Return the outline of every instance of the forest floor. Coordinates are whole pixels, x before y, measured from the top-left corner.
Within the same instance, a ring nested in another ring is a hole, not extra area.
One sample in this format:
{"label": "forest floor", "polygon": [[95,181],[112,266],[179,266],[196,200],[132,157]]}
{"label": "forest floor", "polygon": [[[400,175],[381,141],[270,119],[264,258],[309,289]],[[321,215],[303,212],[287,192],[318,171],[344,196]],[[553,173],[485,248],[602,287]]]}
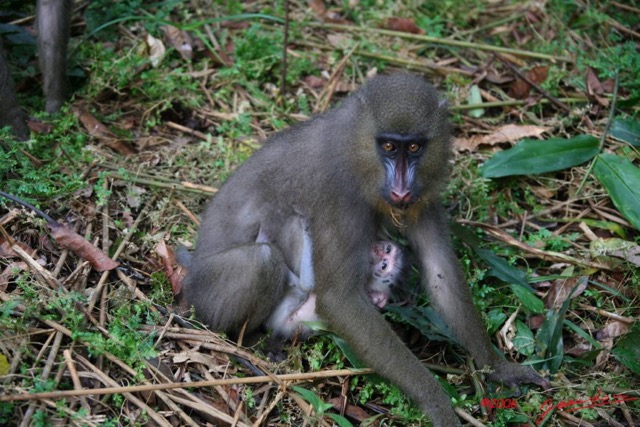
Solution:
{"label": "forest floor", "polygon": [[0,189],[38,208],[40,212],[0,197],[0,425],[230,425],[235,426],[430,425],[396,388],[364,369],[356,370],[348,347],[336,336],[327,334],[286,346],[287,360],[276,364],[267,359],[260,346],[244,347],[174,312],[173,297],[182,276],[173,251],[180,245],[192,248],[205,204],[232,172],[274,133],[335,105],[372,75],[402,70],[424,75],[448,98],[455,130],[455,162],[452,179],[443,199],[451,216],[456,250],[494,345],[510,360],[531,365],[552,381],[550,391],[526,386],[520,393],[486,384],[466,353],[443,331],[412,273],[403,292],[383,313],[407,344],[437,375],[463,420],[474,426],[640,426],[640,152],[640,4],[636,1],[481,1],[408,2],[381,1],[193,2],[77,2],[72,21],[69,101],[57,115],[44,115],[33,42],[33,9],[11,0],[0,16],[0,35],[13,67],[19,99],[30,115],[31,140],[15,141],[6,130],[0,133]]}

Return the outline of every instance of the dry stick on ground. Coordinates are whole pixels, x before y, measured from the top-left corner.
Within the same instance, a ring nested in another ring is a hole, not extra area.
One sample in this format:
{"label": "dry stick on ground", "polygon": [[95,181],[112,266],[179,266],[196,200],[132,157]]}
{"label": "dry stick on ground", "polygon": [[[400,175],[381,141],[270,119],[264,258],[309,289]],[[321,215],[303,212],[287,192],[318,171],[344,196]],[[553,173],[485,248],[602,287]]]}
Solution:
{"label": "dry stick on ground", "polygon": [[[171,400],[170,396],[166,393],[157,389],[155,392],[156,396],[166,404],[168,408],[177,414],[182,419],[185,424],[195,427],[198,425],[190,416]],[[106,358],[120,367],[132,377],[136,377],[137,372],[131,368],[131,367],[115,357],[115,356]],[[154,378],[162,377],[163,381],[173,381],[170,379],[163,375],[161,371],[155,368],[152,363],[146,360],[147,370]],[[150,382],[145,379],[145,383],[150,384]]]}
{"label": "dry stick on ground", "polygon": [[[118,258],[130,240],[143,218],[146,217],[147,211],[156,199],[153,196],[146,204],[139,214],[131,228],[127,232],[112,257],[113,261]],[[104,286],[109,275],[109,271],[105,271],[102,275],[91,296],[89,302],[87,309],[87,313],[91,313]]]}
{"label": "dry stick on ground", "polygon": [[[451,106],[450,109],[458,111],[469,110],[481,108],[508,107],[515,106],[522,106],[527,105],[528,101],[524,100],[511,100],[507,101],[486,102],[482,103],[459,105]],[[556,98],[560,101],[564,103],[587,103],[590,101],[586,98],[577,98],[574,97],[570,98]],[[545,104],[552,102],[548,99],[543,98],[536,102],[539,104]]]}
{"label": "dry stick on ground", "polygon": [[[234,412],[234,420],[236,417],[242,417],[242,422],[250,425],[252,423],[245,414],[241,410],[243,401],[241,400],[237,403],[227,392],[224,387],[220,386],[216,386],[212,388],[216,389],[215,390],[226,404],[230,410]],[[200,375],[208,381],[216,379],[208,372],[209,367],[205,365],[201,364],[199,368],[200,368]]]}
{"label": "dry stick on ground", "polygon": [[205,134],[199,131],[190,128],[171,121],[165,122],[165,124],[169,127],[180,131],[188,135],[192,135],[197,137],[202,140],[207,140],[208,138],[207,134]]}
{"label": "dry stick on ground", "polygon": [[[49,288],[44,288],[46,292],[50,292],[49,289],[67,291],[56,279],[52,277],[50,272],[41,266],[28,254],[20,247],[16,243],[11,249],[17,254],[37,273],[36,277],[41,279]],[[109,335],[107,331],[99,325],[98,321],[92,316],[88,310],[83,307],[80,303],[76,303],[75,308],[79,310],[84,316],[88,320],[102,333],[109,338]]]}
{"label": "dry stick on ground", "polygon": [[287,58],[288,41],[289,31],[289,0],[285,0],[284,6],[285,12],[285,18],[283,36],[282,58],[281,65],[281,78],[280,99],[283,104],[285,99],[286,94]]}
{"label": "dry stick on ground", "polygon": [[[129,392],[123,392],[123,395],[131,402],[144,411],[150,418],[161,426],[166,427],[173,427],[168,421],[140,399]],[[77,359],[81,364],[90,369],[93,373],[97,375],[103,383],[112,387],[117,387],[118,384],[101,370],[94,365],[82,356],[76,355]]]}
{"label": "dry stick on ground", "polygon": [[101,164],[100,167],[114,171],[114,172],[110,174],[111,177],[125,181],[148,185],[156,187],[165,188],[181,191],[192,192],[205,195],[215,194],[218,190],[217,188],[199,184],[194,184],[188,181],[176,182],[161,176],[155,176],[141,173],[131,172],[123,175],[118,172],[119,168],[104,164]]}
{"label": "dry stick on ground", "polygon": [[[137,373],[126,364],[110,353],[104,351],[103,356],[127,372],[134,377]],[[38,319],[42,322],[53,328],[57,334],[62,334],[72,339],[72,331],[53,321],[50,320]],[[97,378],[102,382],[114,386],[119,386],[116,382],[112,380],[98,368],[91,364],[87,365],[88,362],[83,364],[88,367],[95,367],[92,370]],[[79,390],[76,390],[79,396],[92,395],[96,395],[101,393],[86,393],[86,389]],[[3,292],[0,292],[0,299],[4,301],[10,301],[11,299],[8,295]],[[20,304],[18,304],[14,309],[24,312],[25,307]],[[140,400],[134,396],[130,396],[133,398],[132,402],[139,406]],[[165,400],[166,394],[159,394],[159,390],[154,390],[162,400]],[[164,422],[160,422],[158,424],[170,426]],[[87,361],[80,356],[77,356],[82,360]],[[182,418],[186,421],[191,418]],[[124,395],[129,398],[129,393]],[[154,420],[158,421],[157,419],[152,416]],[[163,418],[158,418],[159,420],[163,420]],[[106,338],[110,338],[108,334]],[[106,377],[108,381],[104,381]],[[42,398],[47,400],[47,397]]]}
{"label": "dry stick on ground", "polygon": [[354,52],[358,45],[356,44],[342,59],[330,77],[328,85],[324,95],[319,98],[323,99],[322,103],[319,107],[317,103],[316,108],[314,111],[319,112],[325,111],[328,107],[333,96],[339,79],[343,72],[347,62]]}
{"label": "dry stick on ground", "polygon": [[453,408],[457,414],[463,419],[468,422],[472,425],[476,427],[487,427],[482,423],[476,419],[470,414],[461,408],[457,407]]}
{"label": "dry stick on ground", "polygon": [[56,399],[88,395],[96,395],[119,394],[149,391],[209,387],[221,385],[254,384],[273,382],[274,378],[281,382],[289,382],[293,381],[297,382],[306,381],[342,376],[365,375],[374,373],[372,369],[352,369],[332,370],[309,373],[287,374],[268,376],[260,376],[241,378],[222,379],[209,381],[187,382],[127,386],[123,387],[112,381],[111,387],[77,390],[72,390],[36,393],[26,393],[14,395],[0,395],[0,402],[31,400],[46,399]]}
{"label": "dry stick on ground", "polygon": [[[233,417],[223,412],[216,408],[201,401],[194,401],[173,395],[168,396],[177,403],[185,406],[204,414],[208,414],[214,420],[221,420],[230,425],[233,421]],[[248,427],[248,425],[241,422],[237,424],[243,427]]]}
{"label": "dry stick on ground", "polygon": [[[75,362],[72,357],[71,351],[68,349],[63,350],[63,354],[67,368],[71,377],[73,385],[75,390],[81,390],[82,386],[75,364]],[[91,408],[85,397],[80,397],[80,401],[81,405],[86,412],[89,413]]]}
{"label": "dry stick on ground", "polygon": [[[577,200],[573,199],[562,202],[556,204],[546,209],[532,213],[528,213],[532,217],[537,218],[551,214],[564,209],[570,208],[570,204],[571,205],[577,202]],[[520,223],[522,219],[513,219],[515,220],[510,220],[503,223],[499,224],[499,228],[506,228],[511,227]]]}
{"label": "dry stick on ground", "polygon": [[532,254],[544,260],[550,261],[565,262],[581,266],[595,268],[603,270],[610,270],[612,266],[610,266],[596,262],[578,259],[562,253],[551,251],[544,251],[533,247],[519,241],[506,232],[496,227],[479,222],[464,220],[458,220],[457,222],[464,225],[481,228],[490,235],[510,245]]}
{"label": "dry stick on ground", "polygon": [[359,33],[363,32],[389,36],[448,46],[467,48],[474,50],[481,50],[541,59],[552,61],[565,62],[573,62],[573,58],[545,54],[517,49],[506,48],[497,46],[447,39],[408,33],[368,27],[360,27],[347,25],[324,23],[311,22],[304,24],[310,27],[321,28],[331,30]]}
{"label": "dry stick on ground", "polygon": [[[59,351],[63,336],[64,335],[57,330],[54,334],[54,342],[51,348],[46,362],[41,374],[40,378],[43,382],[47,380],[52,370],[52,368]],[[29,406],[22,419],[19,425],[21,427],[26,427],[30,425],[30,421],[36,409],[37,402],[32,402]]]}
{"label": "dry stick on ground", "polygon": [[[384,55],[355,49],[354,55],[357,56],[367,57],[380,60],[388,63],[397,65],[419,71],[432,73],[436,72],[443,75],[454,73],[470,76],[473,76],[475,72],[472,70],[465,70],[447,66],[439,65],[433,62],[424,60],[413,60],[401,58],[397,56]],[[328,45],[306,41],[296,41],[295,45],[314,48],[331,51],[335,51],[335,47]]]}
{"label": "dry stick on ground", "polygon": [[616,320],[631,325],[640,319],[622,316],[616,313],[612,313],[586,304],[579,303],[578,306],[582,309]]}
{"label": "dry stick on ground", "polygon": [[534,82],[523,73],[507,59],[500,55],[496,53],[496,57],[504,64],[509,68],[521,79],[531,86],[549,100],[555,105],[570,114],[572,110],[565,104],[560,101],[555,97]]}
{"label": "dry stick on ground", "polygon": [[253,424],[253,427],[257,427],[261,426],[266,419],[276,406],[282,399],[286,395],[286,390],[282,387],[266,408],[262,411]]}

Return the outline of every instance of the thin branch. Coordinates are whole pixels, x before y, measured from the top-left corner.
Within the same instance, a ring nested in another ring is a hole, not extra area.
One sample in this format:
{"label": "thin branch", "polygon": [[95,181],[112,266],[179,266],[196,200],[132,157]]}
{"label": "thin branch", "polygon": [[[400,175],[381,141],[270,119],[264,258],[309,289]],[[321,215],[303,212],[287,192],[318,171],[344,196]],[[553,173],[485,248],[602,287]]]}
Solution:
{"label": "thin branch", "polygon": [[555,97],[541,87],[536,83],[530,79],[515,66],[509,61],[501,55],[496,55],[498,59],[515,73],[521,79],[531,86],[548,99],[555,105],[561,109],[569,113],[572,111],[568,106],[560,101]]}
{"label": "thin branch", "polygon": [[465,48],[495,52],[560,62],[573,62],[573,58],[545,54],[517,49],[513,49],[483,44],[441,38],[382,29],[335,24],[311,22],[306,24],[307,26],[332,30],[360,33],[365,32],[414,40],[422,42]]}
{"label": "thin branch", "polygon": [[[78,390],[72,390],[36,393],[26,393],[14,395],[4,395],[0,396],[0,402],[64,398],[89,395],[99,395],[126,394],[140,392],[162,390],[190,388],[197,388],[230,385],[247,384],[266,383],[274,381],[274,377],[281,382],[290,381],[305,381],[342,376],[367,375],[375,372],[371,369],[344,369],[340,370],[332,370],[309,373],[288,374],[269,376],[259,376],[244,378],[236,378],[204,381],[154,384],[123,387],[114,386],[103,388],[98,388]],[[91,369],[93,369],[86,359],[82,359],[83,363]],[[81,359],[79,355],[77,359]]]}

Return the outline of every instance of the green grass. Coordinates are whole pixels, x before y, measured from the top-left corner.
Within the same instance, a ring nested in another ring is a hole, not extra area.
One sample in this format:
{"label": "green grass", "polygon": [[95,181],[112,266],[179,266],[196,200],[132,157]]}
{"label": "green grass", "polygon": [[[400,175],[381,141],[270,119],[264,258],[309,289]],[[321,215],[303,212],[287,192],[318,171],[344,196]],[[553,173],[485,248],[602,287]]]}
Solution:
{"label": "green grass", "polygon": [[[72,97],[63,110],[54,116],[44,115],[33,43],[6,43],[23,107],[50,127],[25,142],[14,141],[6,131],[0,134],[0,188],[34,204],[102,247],[107,234],[111,255],[147,205],[144,217],[122,253],[123,271],[154,304],[170,309],[172,288],[156,249],[161,240],[172,246],[193,241],[197,228],[184,211],[201,214],[209,192],[186,192],[167,183],[187,183],[218,187],[263,143],[261,138],[298,121],[292,115],[310,116],[330,92],[327,87],[312,89],[302,82],[307,77],[330,76],[352,47],[358,46],[337,78],[345,85],[362,81],[368,73],[404,69],[393,60],[440,61],[461,72],[425,69],[426,76],[444,90],[452,106],[463,104],[472,84],[499,100],[509,100],[510,82],[497,82],[497,77],[514,77],[490,52],[349,31],[336,32],[306,25],[320,20],[308,7],[292,3],[286,94],[280,93],[284,3],[208,2],[200,9],[179,1],[131,2],[92,2],[74,17],[70,74]],[[47,319],[73,331],[61,345],[94,361],[108,352],[134,368],[133,376],[108,361],[102,367],[124,385],[141,382],[148,357],[159,357],[177,374],[196,380],[211,376],[243,377],[252,374],[242,366],[227,361],[225,354],[148,332],[148,326],[165,326],[169,317],[134,295],[115,273],[108,276],[107,299],[92,312],[95,319],[103,315],[103,333],[81,311],[102,275],[81,266],[83,260],[72,254],[61,262],[61,248],[48,234],[44,222],[21,210],[0,231],[28,247],[48,272],[62,264],[58,277],[65,291],[47,290],[37,275],[18,265],[16,257],[0,258],[0,271],[15,269],[2,292],[10,298],[0,304],[0,353],[12,363],[22,338],[33,332],[5,389],[31,392],[74,388],[69,376],[54,370],[48,378],[42,378],[51,335],[40,320]],[[553,0],[538,10],[523,9],[518,2],[506,2],[501,12],[485,1],[403,2],[364,0],[356,3],[331,2],[329,8],[359,27],[379,28],[391,17],[411,18],[427,35],[575,57],[575,63],[541,61],[522,56],[512,62],[521,70],[546,65],[549,77],[539,84],[555,98],[587,96],[585,74],[590,67],[601,82],[618,77],[620,92],[615,115],[633,120],[638,117],[640,55],[630,37],[612,27],[610,19],[633,29],[639,18],[609,5]],[[554,368],[572,384],[555,386],[552,400],[582,399],[601,388],[638,389],[637,379],[628,365],[611,357],[594,370],[595,349],[568,354],[611,323],[609,317],[583,309],[584,305],[634,318],[639,315],[632,296],[640,290],[640,275],[634,265],[615,259],[612,272],[568,265],[529,254],[477,227],[456,228],[455,245],[475,301],[493,337],[517,313],[508,334],[515,346],[506,356],[517,361],[535,361],[550,339],[528,322],[536,318],[526,294],[516,294],[507,276],[523,279],[541,298],[563,273],[591,283],[584,293],[570,301],[563,328],[562,362]],[[457,155],[453,177],[444,197],[453,218],[500,228],[514,239],[544,251],[559,252],[580,259],[589,259],[591,249],[581,221],[599,237],[616,237],[638,245],[640,233],[627,225],[601,185],[581,167],[540,175],[484,180],[478,167],[504,144]],[[550,127],[549,135],[564,138],[586,133],[600,135],[608,119],[608,109],[591,97],[588,103],[572,104],[569,114],[541,102],[505,108],[486,108],[483,116],[471,119],[464,110],[451,113],[458,138],[489,133],[504,123],[533,124]],[[431,325],[428,299],[422,294],[386,316],[421,357],[435,363],[465,369],[467,354]],[[447,388],[455,404],[494,426],[534,419],[547,396],[532,387],[518,398],[518,410],[496,411],[491,421],[477,410],[482,397],[500,396],[502,391],[475,391],[468,375],[446,375]],[[389,411],[383,425],[426,425],[425,419],[396,388],[372,375],[350,379],[347,401],[374,415],[365,405],[372,402]],[[122,415],[138,411],[123,394],[115,394],[87,412],[73,401],[59,400],[52,406],[38,404],[30,422],[46,426],[55,418],[84,424],[94,416],[103,418],[105,425],[144,424],[149,414],[127,422]],[[288,349],[288,362],[270,368],[277,372],[307,372],[351,366],[348,354],[328,335]],[[70,106],[80,106],[138,152],[125,156],[108,147],[113,141],[91,134]],[[330,421],[324,403],[343,392],[337,381],[317,381],[305,399],[320,411],[309,422]],[[187,62],[163,37],[163,26],[168,22],[189,30],[194,48],[194,58]],[[242,386],[238,390],[249,418],[272,401],[261,386]],[[269,420],[295,423],[304,418],[298,405],[285,396]],[[0,424],[8,424],[24,415],[28,402],[0,403]],[[157,68],[150,65],[146,34],[164,41],[167,52]],[[638,164],[637,148],[607,139],[605,149]],[[173,363],[174,355],[193,350],[215,361],[208,365],[199,362]],[[215,389],[197,390],[223,408],[227,404]],[[221,19],[239,15],[247,17],[239,30]],[[11,10],[27,15],[34,9],[11,0]],[[216,43],[232,60],[223,65],[215,55]],[[16,205],[0,199],[0,219]],[[329,94],[335,104],[347,93],[337,89]],[[579,415],[598,423],[598,413],[587,411]],[[549,321],[561,318],[547,309],[540,315]],[[412,290],[419,286],[414,271],[407,286]],[[640,410],[636,400],[627,404],[634,415]],[[53,355],[57,366],[65,366],[61,353]],[[391,59],[376,59],[358,53],[385,55]],[[551,207],[564,203],[566,208],[546,213]],[[575,201],[576,189],[584,181],[583,191]],[[612,102],[610,92],[598,95]],[[322,48],[297,43],[302,39]],[[185,126],[178,131],[167,123]]]}

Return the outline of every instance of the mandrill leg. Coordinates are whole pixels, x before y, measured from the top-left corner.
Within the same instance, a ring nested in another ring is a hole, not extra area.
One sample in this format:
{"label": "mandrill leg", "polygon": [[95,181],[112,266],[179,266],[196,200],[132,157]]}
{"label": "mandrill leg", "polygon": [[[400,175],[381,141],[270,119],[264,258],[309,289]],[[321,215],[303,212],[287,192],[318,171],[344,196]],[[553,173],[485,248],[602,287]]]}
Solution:
{"label": "mandrill leg", "polygon": [[199,258],[197,263],[191,263],[186,285],[189,292],[199,296],[195,299],[190,299],[189,303],[195,308],[196,315],[215,330],[223,330],[236,335],[247,321],[248,331],[257,330],[266,320],[283,298],[287,288],[289,271],[279,250],[273,245],[266,243],[255,243],[232,248],[222,252]]}

